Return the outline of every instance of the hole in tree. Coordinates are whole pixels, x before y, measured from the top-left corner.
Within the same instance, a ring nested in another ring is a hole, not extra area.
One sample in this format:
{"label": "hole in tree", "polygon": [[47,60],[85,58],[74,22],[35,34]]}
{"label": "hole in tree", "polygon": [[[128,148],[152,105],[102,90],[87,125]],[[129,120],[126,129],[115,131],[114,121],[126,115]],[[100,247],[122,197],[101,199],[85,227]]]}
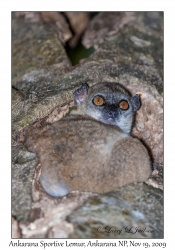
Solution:
{"label": "hole in tree", "polygon": [[77,44],[75,48],[71,48],[68,44],[67,42],[66,47],[66,51],[69,58],[73,66],[77,64],[78,64],[81,59],[87,58],[92,54],[94,53],[95,49],[92,47],[91,47],[88,49],[87,49],[82,45],[81,40],[82,39],[80,39]]}
{"label": "hole in tree", "polygon": [[[76,46],[73,48],[70,47],[68,42],[67,41],[66,46],[65,48],[68,56],[73,66],[77,64],[78,64],[81,59],[87,58],[92,54],[94,53],[95,49],[92,47],[91,47],[88,49],[87,49],[83,46],[81,42],[83,34],[85,34],[83,33],[79,39],[79,40]],[[99,12],[91,12],[90,15],[90,20],[95,17],[98,13]],[[83,31],[85,32],[87,30]],[[72,32],[73,34],[73,29]]]}

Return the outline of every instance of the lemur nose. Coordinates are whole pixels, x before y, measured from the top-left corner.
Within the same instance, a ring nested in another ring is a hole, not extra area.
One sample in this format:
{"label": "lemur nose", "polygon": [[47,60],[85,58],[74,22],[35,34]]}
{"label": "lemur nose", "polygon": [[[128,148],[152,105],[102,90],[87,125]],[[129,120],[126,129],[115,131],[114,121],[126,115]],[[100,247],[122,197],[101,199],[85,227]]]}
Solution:
{"label": "lemur nose", "polygon": [[115,105],[110,105],[109,108],[109,113],[108,111],[109,116],[114,118],[116,115],[116,110],[117,112],[116,107]]}
{"label": "lemur nose", "polygon": [[113,117],[114,119],[115,115],[115,111],[110,111],[109,114],[109,116]]}

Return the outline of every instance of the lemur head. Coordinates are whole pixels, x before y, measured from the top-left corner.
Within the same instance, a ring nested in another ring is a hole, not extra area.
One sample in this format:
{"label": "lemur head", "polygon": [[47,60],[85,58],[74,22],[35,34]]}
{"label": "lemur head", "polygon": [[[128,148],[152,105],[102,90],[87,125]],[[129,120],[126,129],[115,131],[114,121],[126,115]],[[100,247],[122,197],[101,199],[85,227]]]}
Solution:
{"label": "lemur head", "polygon": [[120,84],[113,82],[102,82],[90,87],[86,84],[82,84],[81,88],[80,88],[73,92],[74,101],[80,113],[87,115],[101,122],[106,124],[115,125],[119,127],[126,133],[130,133],[132,127],[133,121],[134,116],[136,112],[141,106],[138,93],[132,97],[131,96],[128,91],[123,88]]}

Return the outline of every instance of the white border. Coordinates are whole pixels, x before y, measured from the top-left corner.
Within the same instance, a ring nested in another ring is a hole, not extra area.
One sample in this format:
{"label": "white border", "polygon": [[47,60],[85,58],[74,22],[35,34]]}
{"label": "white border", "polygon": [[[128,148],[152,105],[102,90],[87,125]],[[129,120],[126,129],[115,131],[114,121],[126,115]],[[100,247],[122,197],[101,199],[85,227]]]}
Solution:
{"label": "white border", "polygon": [[0,131],[1,147],[0,168],[1,166],[0,185],[1,196],[0,215],[0,227],[1,245],[2,249],[6,249],[10,243],[11,237],[11,161],[10,157],[11,147],[11,66],[11,11],[47,11],[52,10],[65,11],[154,11],[164,11],[164,24],[165,29],[164,38],[164,60],[164,67],[165,79],[164,83],[165,93],[164,137],[165,149],[165,202],[164,200],[165,212],[164,220],[165,226],[164,240],[149,240],[149,242],[167,242],[167,249],[173,249],[174,244],[174,224],[175,220],[174,205],[174,190],[175,165],[174,161],[175,149],[175,131],[175,113],[174,109],[175,105],[174,101],[175,85],[174,69],[175,59],[174,53],[175,43],[175,10],[173,1],[154,1],[150,0],[144,1],[121,1],[117,0],[103,1],[102,2],[89,0],[85,2],[81,0],[77,1],[73,0],[55,1],[51,0],[47,1],[40,1],[32,0],[28,1],[20,0],[7,0],[2,2],[1,3],[1,8],[0,23],[1,27],[0,32],[0,49],[1,61],[0,65],[1,75],[0,107],[1,127]]}

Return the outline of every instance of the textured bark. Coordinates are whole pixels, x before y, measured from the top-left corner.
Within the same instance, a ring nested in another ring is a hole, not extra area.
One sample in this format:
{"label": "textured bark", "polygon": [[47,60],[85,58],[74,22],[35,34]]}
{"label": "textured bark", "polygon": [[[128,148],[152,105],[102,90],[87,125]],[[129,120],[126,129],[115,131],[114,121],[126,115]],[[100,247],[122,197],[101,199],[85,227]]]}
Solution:
{"label": "textured bark", "polygon": [[74,35],[71,40],[70,38],[69,45],[70,47],[74,47],[76,46],[79,39],[86,28],[88,24],[90,18],[89,17],[89,13],[85,12],[65,12],[65,16],[66,15],[68,19],[72,30],[73,30]]}

